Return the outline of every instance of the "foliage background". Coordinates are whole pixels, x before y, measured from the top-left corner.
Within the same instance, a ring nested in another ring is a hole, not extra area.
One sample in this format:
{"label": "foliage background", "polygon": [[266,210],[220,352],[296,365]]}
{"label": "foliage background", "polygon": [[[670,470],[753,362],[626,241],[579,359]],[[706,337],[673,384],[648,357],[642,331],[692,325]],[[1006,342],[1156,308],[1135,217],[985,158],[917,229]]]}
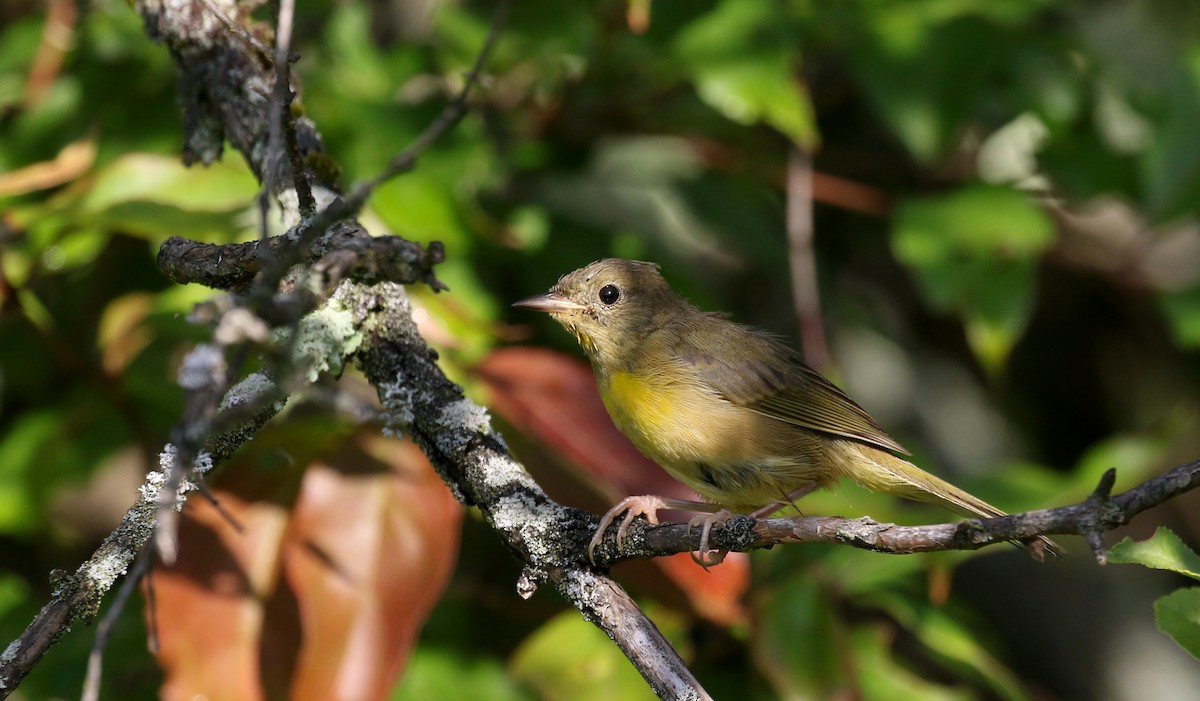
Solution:
{"label": "foliage background", "polygon": [[[656,260],[678,289],[699,305],[795,339],[785,186],[794,147],[812,155],[816,270],[835,378],[931,469],[1011,511],[1081,500],[1109,465],[1119,468],[1119,489],[1200,454],[1200,207],[1200,6],[1187,0],[810,2],[589,2],[515,3],[474,115],[371,201],[372,229],[447,244],[446,296],[415,290],[426,335],[441,349],[446,371],[495,408],[517,453],[556,497],[597,511],[642,483],[596,406],[572,341],[545,320],[508,310],[509,301],[545,289],[561,274],[607,254]],[[11,640],[48,596],[52,568],[72,569],[117,521],[179,412],[172,370],[186,344],[200,337],[185,316],[209,291],[169,286],[153,265],[158,243],[173,233],[213,242],[253,238],[255,183],[238,158],[188,170],[177,164],[181,130],[169,54],[145,38],[136,12],[123,2],[6,3],[0,15],[0,635]],[[1200,667],[1153,628],[1152,600],[1180,583],[1169,574],[1095,565],[1082,542],[1067,540],[1068,559],[1039,567],[1015,551],[894,558],[840,548],[792,547],[757,553],[709,576],[675,564],[633,565],[617,570],[718,698],[1190,698],[1200,686]],[[384,515],[336,541],[341,557],[398,561],[436,582],[428,625],[417,610],[369,668],[391,698],[636,698],[649,693],[612,646],[551,595],[515,600],[516,565],[471,513],[438,521],[391,530]],[[346,184],[371,174],[426,126],[459,84],[488,31],[490,3],[300,3],[296,44],[304,109],[322,132]],[[195,668],[229,682],[232,668],[252,670],[229,698],[275,697],[304,677],[305,654],[267,665],[271,640],[312,640],[296,630],[323,620],[310,578],[285,564],[295,542],[281,535],[257,552],[235,537],[221,546],[267,568],[260,589],[234,590],[234,611],[262,627],[199,622],[237,662],[191,648],[193,664],[157,663],[145,651],[142,612],[127,611],[107,659],[107,691],[137,698],[186,687]],[[409,470],[350,427],[332,392],[361,397],[351,376],[300,401],[216,486],[283,534],[313,523],[304,498],[308,475],[334,471],[358,486]],[[77,694],[91,635],[77,626],[20,688],[22,699]],[[915,523],[946,515],[845,488],[805,499],[805,510]],[[1141,538],[1163,522],[1194,544],[1200,531],[1194,494],[1139,519],[1128,531]],[[175,574],[180,598],[162,602],[159,625],[166,629],[219,587],[208,573]],[[425,514],[435,496],[367,489],[389,507],[382,514]],[[359,594],[361,601],[412,600],[414,588],[387,575]],[[440,599],[434,556],[457,551],[458,562]],[[325,641],[334,672],[353,647]],[[395,545],[419,530],[429,551]]]}

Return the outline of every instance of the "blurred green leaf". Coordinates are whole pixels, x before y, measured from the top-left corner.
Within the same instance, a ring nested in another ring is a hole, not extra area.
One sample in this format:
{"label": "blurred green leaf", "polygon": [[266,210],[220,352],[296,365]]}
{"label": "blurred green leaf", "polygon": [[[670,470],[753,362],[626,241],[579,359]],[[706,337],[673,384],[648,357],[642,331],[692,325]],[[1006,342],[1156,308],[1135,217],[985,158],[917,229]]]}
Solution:
{"label": "blurred green leaf", "polygon": [[39,466],[46,470],[46,465],[42,458],[48,446],[54,444],[66,433],[62,416],[57,410],[25,413],[13,424],[0,443],[0,533],[26,533],[36,528],[38,523],[36,516],[39,508],[39,501],[30,478],[31,472]]}
{"label": "blurred green leaf", "polygon": [[932,605],[928,601],[904,597],[895,592],[880,588],[868,595],[865,600],[883,609],[919,640],[932,655],[945,663],[948,668],[966,672],[983,680],[996,695],[1009,701],[1027,701],[1031,698],[1023,688],[1018,677],[990,653],[982,642],[978,631],[972,629],[962,620],[942,607]]}
{"label": "blurred green leaf", "polygon": [[542,699],[570,699],[574,701],[597,701],[609,699],[652,699],[657,698],[641,676],[615,645],[598,628],[583,620],[576,611],[568,611],[555,616],[527,639],[514,654],[510,664],[513,677],[534,688]]}
{"label": "blurred green leaf", "polygon": [[1186,289],[1177,291],[1167,291],[1157,294],[1156,301],[1167,319],[1176,342],[1185,347],[1200,347],[1200,285]]}
{"label": "blurred green leaf", "polygon": [[827,698],[846,685],[845,666],[840,658],[844,652],[834,643],[846,633],[820,581],[806,573],[797,573],[781,584],[761,593],[756,608],[759,625],[752,643],[752,652],[755,664],[781,698]]}
{"label": "blurred green leaf", "polygon": [[1200,660],[1200,587],[1180,589],[1155,601],[1156,624],[1161,631],[1167,634],[1194,657]]}
{"label": "blurred green leaf", "polygon": [[1200,46],[1193,46],[1180,68],[1177,76],[1167,89],[1160,125],[1142,163],[1147,192],[1146,205],[1152,218],[1160,221],[1196,214],[1200,200],[1200,134],[1194,126],[1200,122]]}
{"label": "blurred green leaf", "polygon": [[937,2],[859,3],[847,15],[848,26],[840,28],[854,43],[848,54],[873,105],[916,159],[929,165],[953,146],[968,125],[983,93],[1005,57],[1013,52],[1014,27],[1018,27],[1040,9],[1041,3],[1031,0],[997,3],[974,0],[954,0]]}
{"label": "blurred green leaf", "polygon": [[414,651],[409,661],[403,678],[389,698],[393,701],[439,701],[452,698],[467,698],[479,701],[531,701],[534,697],[514,683],[500,662],[492,658],[474,656],[426,646],[419,646]]}
{"label": "blurred green leaf", "polygon": [[943,686],[919,677],[896,661],[891,650],[891,636],[885,627],[868,625],[860,627],[854,631],[851,642],[857,657],[855,668],[863,698],[869,701],[969,701],[975,697],[967,690]]}
{"label": "blurred green leaf", "polygon": [[1200,580],[1200,557],[1193,551],[1172,531],[1164,527],[1159,527],[1150,539],[1135,542],[1127,537],[1112,547],[1108,554],[1108,562],[1123,564],[1140,564],[1149,568],[1169,570],[1195,579]]}
{"label": "blurred green leaf", "polygon": [[913,269],[920,292],[935,309],[960,315],[966,321],[969,342],[984,366],[994,370],[1004,359],[1023,330],[1032,306],[1035,267],[1039,256],[1054,240],[1054,227],[1048,217],[1025,193],[1006,187],[972,185],[940,197],[905,201],[896,213],[892,244],[897,257]]}
{"label": "blurred green leaf", "polygon": [[100,171],[79,202],[86,212],[98,213],[128,202],[149,202],[176,207],[189,212],[219,212],[247,208],[253,204],[258,188],[255,178],[239,159],[226,159],[208,166],[184,167],[177,157],[143,153],[132,153],[121,157]]}
{"label": "blurred green leaf", "polygon": [[723,0],[716,8],[687,26],[675,42],[675,52],[691,72],[701,99],[730,119],[743,124],[766,123],[782,132],[805,151],[815,149],[819,141],[814,110],[807,92],[799,78],[799,39],[788,31],[786,15],[781,16],[781,6],[771,3]]}

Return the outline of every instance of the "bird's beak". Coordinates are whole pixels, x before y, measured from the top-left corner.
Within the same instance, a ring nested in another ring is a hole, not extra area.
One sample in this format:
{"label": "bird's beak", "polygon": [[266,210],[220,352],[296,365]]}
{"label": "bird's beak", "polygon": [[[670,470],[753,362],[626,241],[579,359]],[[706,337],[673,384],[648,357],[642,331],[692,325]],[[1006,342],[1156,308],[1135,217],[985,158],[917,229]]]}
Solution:
{"label": "bird's beak", "polygon": [[585,310],[586,306],[559,296],[552,292],[535,296],[520,300],[512,304],[512,306],[551,314],[577,312]]}

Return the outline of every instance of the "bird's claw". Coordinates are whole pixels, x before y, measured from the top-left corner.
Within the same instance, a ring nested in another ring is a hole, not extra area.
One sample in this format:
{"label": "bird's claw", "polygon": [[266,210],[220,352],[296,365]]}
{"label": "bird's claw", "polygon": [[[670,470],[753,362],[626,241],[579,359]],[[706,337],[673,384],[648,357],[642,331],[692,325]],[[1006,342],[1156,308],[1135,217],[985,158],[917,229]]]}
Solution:
{"label": "bird's claw", "polygon": [[692,527],[701,526],[701,536],[698,550],[691,553],[692,560],[707,570],[711,567],[722,563],[728,551],[711,549],[709,545],[709,536],[714,525],[724,525],[735,515],[728,510],[722,509],[714,513],[697,515],[690,520],[688,526],[689,535]]}
{"label": "bird's claw", "polygon": [[588,546],[588,557],[590,562],[595,565],[594,551],[602,542],[607,529],[620,514],[625,512],[625,516],[618,525],[615,541],[618,550],[622,547],[624,539],[633,521],[640,515],[644,515],[648,523],[652,525],[658,525],[657,510],[669,507],[667,503],[660,497],[648,495],[626,497],[605,513]]}

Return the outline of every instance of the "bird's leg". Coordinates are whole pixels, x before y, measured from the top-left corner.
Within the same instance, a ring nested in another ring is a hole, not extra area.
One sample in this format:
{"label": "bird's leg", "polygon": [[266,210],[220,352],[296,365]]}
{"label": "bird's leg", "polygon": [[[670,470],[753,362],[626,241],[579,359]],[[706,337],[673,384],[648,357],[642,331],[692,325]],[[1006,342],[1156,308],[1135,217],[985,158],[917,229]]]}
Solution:
{"label": "bird's leg", "polygon": [[819,484],[815,482],[811,482],[795,489],[785,495],[782,501],[772,503],[760,508],[751,514],[754,518],[759,519],[768,517],[783,507],[790,504],[796,510],[799,515],[803,515],[799,508],[795,502],[819,488]]}
{"label": "bird's leg", "polygon": [[707,571],[709,567],[719,564],[723,561],[728,551],[722,550],[711,550],[708,543],[711,530],[714,524],[724,525],[736,514],[726,509],[721,509],[714,513],[699,515],[692,518],[688,525],[690,534],[692,527],[701,526],[701,536],[698,550],[690,554],[693,560]]}
{"label": "bird's leg", "polygon": [[[702,527],[699,549],[692,553],[692,559],[706,570],[710,567],[721,563],[729,551],[710,549],[708,543],[711,530],[714,525],[725,525],[735,514],[728,510],[722,509],[714,513],[694,516],[689,523],[689,529],[698,526]],[[814,482],[801,486],[786,495],[785,500],[770,503],[752,512],[750,516],[755,519],[761,519],[769,516],[788,504],[795,506],[794,502],[818,488],[819,484]]]}
{"label": "bird's leg", "polygon": [[645,515],[649,524],[654,525],[658,524],[657,511],[665,508],[695,511],[715,511],[718,506],[708,503],[666,498],[652,495],[628,496],[606,512],[588,546],[588,560],[595,564],[594,551],[601,543],[607,529],[620,514],[625,512],[625,516],[618,525],[615,542],[618,549],[622,548],[622,542],[632,522],[640,515]]}

